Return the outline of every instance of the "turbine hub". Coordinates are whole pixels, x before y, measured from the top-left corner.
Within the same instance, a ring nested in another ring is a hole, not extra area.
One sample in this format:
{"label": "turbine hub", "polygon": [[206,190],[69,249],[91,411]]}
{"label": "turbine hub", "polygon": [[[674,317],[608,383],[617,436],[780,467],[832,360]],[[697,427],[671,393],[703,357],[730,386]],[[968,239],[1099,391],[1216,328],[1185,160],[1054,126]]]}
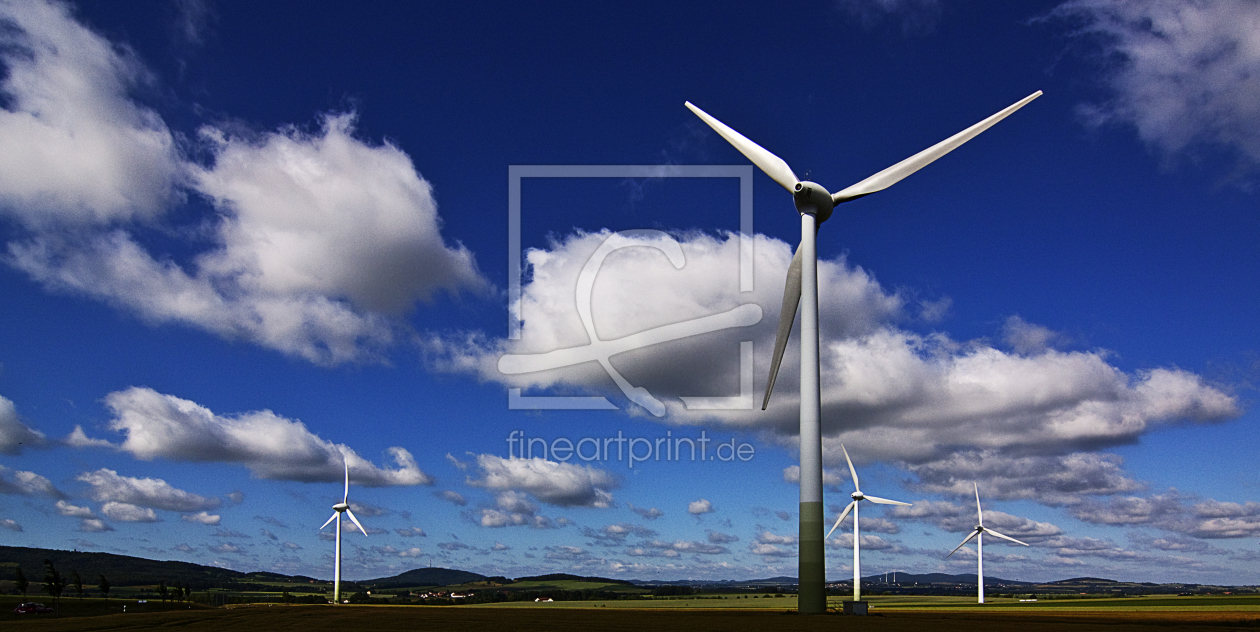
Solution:
{"label": "turbine hub", "polygon": [[796,183],[793,193],[794,203],[799,213],[814,215],[818,224],[822,223],[831,216],[834,206],[830,193],[823,187],[813,182],[805,181]]}
{"label": "turbine hub", "polygon": [[861,491],[856,491],[851,494],[851,498],[852,498],[859,501],[864,499],[864,495]]}
{"label": "turbine hub", "polygon": [[349,505],[343,502],[333,506],[333,509],[338,512],[344,512],[349,509]]}

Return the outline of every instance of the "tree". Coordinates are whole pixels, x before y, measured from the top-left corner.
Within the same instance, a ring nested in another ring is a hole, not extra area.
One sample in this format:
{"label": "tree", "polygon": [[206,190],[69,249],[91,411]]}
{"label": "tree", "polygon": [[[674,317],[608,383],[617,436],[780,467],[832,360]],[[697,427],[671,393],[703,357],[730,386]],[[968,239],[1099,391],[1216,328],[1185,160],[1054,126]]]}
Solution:
{"label": "tree", "polygon": [[25,601],[29,583],[20,566],[16,568],[15,577],[15,588],[22,593]]}
{"label": "tree", "polygon": [[80,601],[82,600],[84,594],[83,583],[81,577],[77,571],[77,569],[72,569],[71,573],[70,582],[74,588]]}
{"label": "tree", "polygon": [[183,588],[183,593],[186,601],[191,601],[191,597],[192,589],[189,583],[185,581]]}
{"label": "tree", "polygon": [[162,601],[166,601],[168,596],[168,588],[166,585],[165,581],[160,581],[157,587],[157,591]]}
{"label": "tree", "polygon": [[49,595],[53,597],[55,606],[58,604],[59,598],[64,589],[66,581],[56,569],[51,560],[45,559],[46,571],[44,581],[44,589]]}
{"label": "tree", "polygon": [[98,588],[105,599],[108,600],[108,596],[111,586],[106,578],[103,574],[99,574],[99,579]]}

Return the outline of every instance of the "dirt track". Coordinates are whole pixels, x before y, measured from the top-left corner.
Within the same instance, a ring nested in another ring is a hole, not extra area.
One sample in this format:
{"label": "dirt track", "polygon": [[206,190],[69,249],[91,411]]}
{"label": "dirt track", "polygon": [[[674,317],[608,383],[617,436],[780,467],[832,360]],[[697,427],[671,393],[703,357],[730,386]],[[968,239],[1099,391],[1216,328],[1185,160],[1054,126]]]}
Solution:
{"label": "dirt track", "polygon": [[888,612],[865,617],[833,615],[809,617],[770,611],[579,609],[458,608],[319,606],[293,607],[278,606],[71,618],[45,617],[5,621],[6,629],[56,631],[180,629],[187,632],[222,630],[237,632],[304,632],[362,630],[374,632],[432,630],[455,631],[553,630],[567,632],[631,632],[784,631],[841,630],[899,632],[979,632],[987,630],[1017,630],[1021,632],[1124,632],[1140,630],[1188,631],[1260,630],[1260,612],[1077,613],[966,613]]}

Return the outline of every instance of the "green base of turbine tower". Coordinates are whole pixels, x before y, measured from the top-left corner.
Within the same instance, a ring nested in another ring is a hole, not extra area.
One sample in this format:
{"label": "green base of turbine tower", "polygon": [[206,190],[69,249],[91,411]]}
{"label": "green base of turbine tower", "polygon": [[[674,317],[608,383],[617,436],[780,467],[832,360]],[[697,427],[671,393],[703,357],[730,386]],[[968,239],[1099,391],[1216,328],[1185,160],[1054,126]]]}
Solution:
{"label": "green base of turbine tower", "polygon": [[825,569],[823,507],[823,502],[801,502],[800,507],[798,600],[798,614],[824,614],[826,610]]}

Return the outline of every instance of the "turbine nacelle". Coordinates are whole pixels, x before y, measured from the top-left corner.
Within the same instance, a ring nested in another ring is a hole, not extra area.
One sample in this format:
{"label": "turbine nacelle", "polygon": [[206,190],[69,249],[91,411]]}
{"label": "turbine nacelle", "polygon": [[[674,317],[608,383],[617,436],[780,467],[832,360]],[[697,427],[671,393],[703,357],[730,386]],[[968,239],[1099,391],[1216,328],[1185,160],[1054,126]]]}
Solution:
{"label": "turbine nacelle", "polygon": [[333,509],[338,512],[343,512],[348,511],[349,507],[348,503],[343,502],[333,506]]}
{"label": "turbine nacelle", "polygon": [[835,205],[832,198],[832,194],[818,184],[806,180],[795,184],[792,193],[795,206],[798,212],[815,216],[817,225],[823,224],[831,215]]}
{"label": "turbine nacelle", "polygon": [[859,490],[851,493],[851,498],[855,501],[865,500],[865,495]]}

